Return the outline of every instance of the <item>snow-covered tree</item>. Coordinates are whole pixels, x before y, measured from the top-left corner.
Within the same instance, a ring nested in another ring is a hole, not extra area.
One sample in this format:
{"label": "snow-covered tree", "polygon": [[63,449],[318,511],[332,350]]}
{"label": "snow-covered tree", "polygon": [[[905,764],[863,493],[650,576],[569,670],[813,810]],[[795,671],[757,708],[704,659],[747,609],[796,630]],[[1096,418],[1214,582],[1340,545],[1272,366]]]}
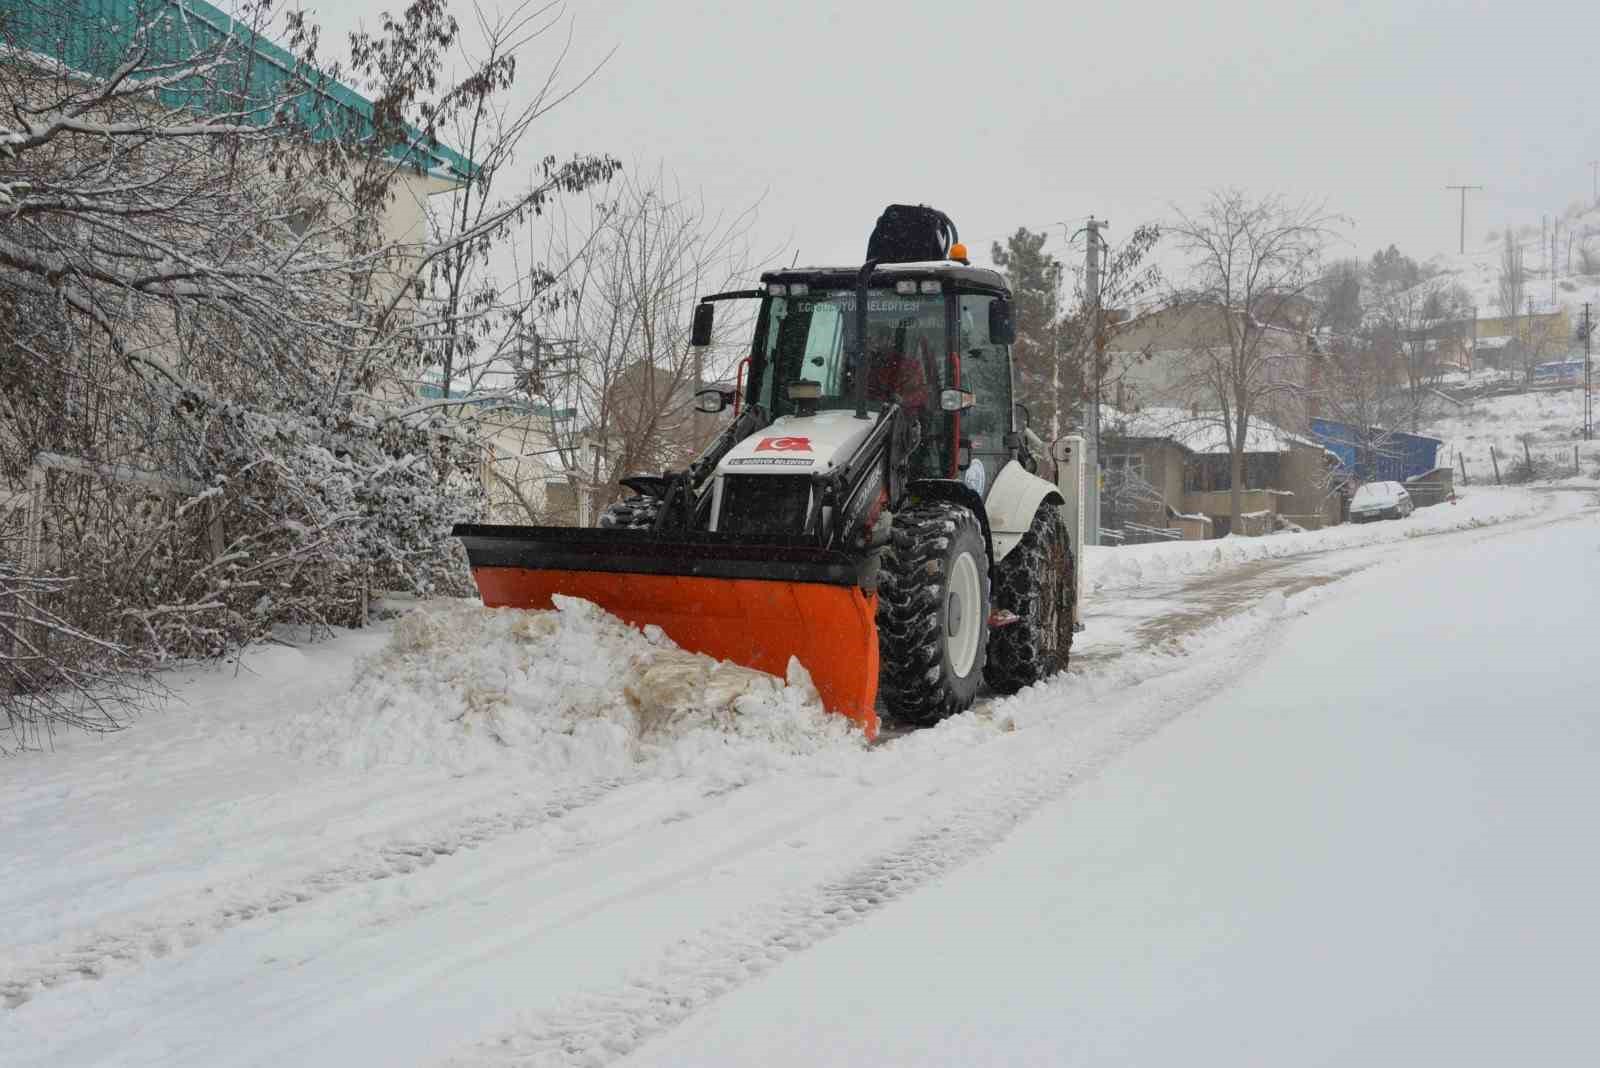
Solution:
{"label": "snow-covered tree", "polygon": [[1507,226],[1502,246],[1497,289],[1497,305],[1503,317],[1511,318],[1523,314],[1528,275],[1519,238]]}
{"label": "snow-covered tree", "polygon": [[[1145,358],[1145,353],[1110,348],[1107,343],[1113,311],[1126,309],[1151,295],[1162,280],[1158,268],[1145,261],[1161,236],[1158,226],[1137,226],[1126,240],[1104,251],[1100,269],[1098,317],[1086,291],[1083,265],[1068,266],[1044,250],[1046,235],[1019,228],[1003,246],[994,243],[990,258],[1005,275],[1012,292],[1017,339],[1011,350],[1017,370],[1018,400],[1028,406],[1034,428],[1053,437],[1077,422],[1079,405],[1088,397],[1106,398],[1132,362]],[[1072,286],[1070,298],[1062,293],[1070,277]]]}
{"label": "snow-covered tree", "polygon": [[704,383],[733,380],[736,362],[748,353],[753,306],[745,301],[720,304],[710,353],[697,353],[689,344],[692,313],[697,297],[750,285],[761,268],[747,241],[756,206],[731,214],[720,213],[658,172],[653,179],[621,178],[595,195],[586,212],[569,212],[554,229],[546,260],[567,264],[559,285],[560,309],[544,318],[540,330],[554,359],[538,374],[538,395],[551,411],[572,411],[572,419],[550,426],[561,471],[591,499],[590,515],[618,496],[618,478],[684,466],[716,430],[713,421],[694,412],[691,396]]}
{"label": "snow-covered tree", "polygon": [[1412,431],[1418,430],[1427,394],[1446,370],[1440,359],[1442,350],[1461,343],[1470,330],[1471,297],[1463,288],[1444,277],[1436,277],[1404,289],[1380,287],[1373,326],[1384,342],[1396,355],[1403,386],[1405,426]]}
{"label": "snow-covered tree", "polygon": [[[350,72],[319,63],[315,27],[291,14],[290,54],[258,39],[270,5],[250,2],[224,27],[178,0],[141,0],[130,23],[96,22],[82,6],[15,0],[0,21],[0,90],[9,105],[0,126],[0,474],[0,556],[9,584],[36,599],[29,619],[0,611],[0,700],[13,717],[65,712],[71,673],[223,653],[289,622],[316,625],[357,620],[369,586],[462,589],[448,526],[477,509],[479,447],[469,431],[437,411],[396,411],[399,385],[440,352],[441,340],[476,330],[485,310],[471,299],[436,300],[437,267],[484,256],[526,216],[610,176],[617,163],[603,156],[511,169],[493,129],[478,146],[508,190],[488,200],[487,173],[438,145],[444,123],[489,109],[515,78],[513,33],[489,57],[450,74],[457,29],[442,0],[417,0],[375,34],[354,39]],[[470,186],[486,205],[439,235],[393,232],[389,211],[430,182]],[[377,88],[369,106],[334,84],[343,76]],[[39,646],[53,619],[72,636]]]}
{"label": "snow-covered tree", "polygon": [[1100,269],[1098,304],[1091,300],[1085,285],[1085,271],[1081,265],[1073,267],[1073,297],[1061,326],[1065,343],[1062,365],[1063,392],[1070,409],[1066,421],[1076,425],[1079,404],[1091,397],[1103,404],[1116,395],[1120,385],[1136,365],[1150,358],[1149,350],[1110,347],[1109,341],[1117,314],[1130,313],[1156,296],[1164,281],[1159,266],[1146,262],[1163,234],[1155,224],[1142,224],[1134,228],[1126,240],[1104,248]]}
{"label": "snow-covered tree", "polygon": [[1303,331],[1310,327],[1308,292],[1321,275],[1321,254],[1339,220],[1316,204],[1292,204],[1275,195],[1253,199],[1237,189],[1216,190],[1194,214],[1181,211],[1167,229],[1190,260],[1186,281],[1169,296],[1174,304],[1208,312],[1215,321],[1215,339],[1194,347],[1187,357],[1186,386],[1201,408],[1218,411],[1230,449],[1230,512],[1234,525],[1240,523],[1245,444],[1252,420],[1284,395],[1304,388],[1299,376],[1283,373],[1285,326]]}

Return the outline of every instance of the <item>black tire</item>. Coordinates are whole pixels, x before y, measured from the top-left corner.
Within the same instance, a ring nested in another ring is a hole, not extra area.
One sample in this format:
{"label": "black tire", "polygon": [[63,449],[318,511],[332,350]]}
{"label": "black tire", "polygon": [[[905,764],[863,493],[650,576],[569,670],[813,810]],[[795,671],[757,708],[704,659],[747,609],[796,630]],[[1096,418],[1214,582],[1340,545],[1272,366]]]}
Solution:
{"label": "black tire", "polygon": [[[969,708],[975,699],[983,676],[989,608],[987,551],[979,522],[970,509],[949,502],[929,501],[906,508],[895,516],[890,546],[884,552],[879,581],[878,621],[880,661],[880,691],[890,717],[901,723],[927,725]],[[964,605],[958,589],[976,589],[978,605]]]}
{"label": "black tire", "polygon": [[991,630],[984,678],[998,693],[1009,694],[1067,669],[1074,632],[1075,559],[1056,504],[1042,503],[1027,533],[1012,552],[996,566],[993,602],[995,610],[1014,612],[1018,621]]}
{"label": "black tire", "polygon": [[659,498],[643,496],[631,496],[607,506],[597,521],[598,528],[647,530],[652,527],[662,503]]}

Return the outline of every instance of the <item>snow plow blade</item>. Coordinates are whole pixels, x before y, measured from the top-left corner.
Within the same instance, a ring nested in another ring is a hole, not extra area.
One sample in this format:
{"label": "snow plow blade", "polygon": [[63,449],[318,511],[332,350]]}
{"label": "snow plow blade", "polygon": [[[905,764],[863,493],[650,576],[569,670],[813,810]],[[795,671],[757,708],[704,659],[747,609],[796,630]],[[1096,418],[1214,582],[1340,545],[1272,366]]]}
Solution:
{"label": "snow plow blade", "polygon": [[791,655],[807,669],[826,708],[859,723],[871,741],[879,729],[875,706],[879,667],[875,596],[860,589],[856,562],[845,554],[788,538],[677,531],[665,537],[612,529],[458,524],[451,532],[463,542],[484,605],[551,610],[555,594],[586,599],[633,626],[658,625],[678,646],[784,678]]}

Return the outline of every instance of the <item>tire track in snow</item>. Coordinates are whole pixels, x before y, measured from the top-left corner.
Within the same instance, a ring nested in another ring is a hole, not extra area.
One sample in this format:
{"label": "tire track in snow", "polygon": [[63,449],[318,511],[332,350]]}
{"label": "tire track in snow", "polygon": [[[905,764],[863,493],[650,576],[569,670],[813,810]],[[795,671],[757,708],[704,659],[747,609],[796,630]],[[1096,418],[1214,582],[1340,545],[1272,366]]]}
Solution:
{"label": "tire track in snow", "polygon": [[[421,837],[399,838],[358,849],[354,853],[289,882],[206,888],[184,896],[190,907],[187,917],[134,922],[98,931],[65,945],[59,943],[13,950],[13,958],[25,954],[33,959],[0,979],[0,1006],[15,1010],[41,992],[79,981],[100,979],[121,968],[187,951],[241,924],[297,907],[350,887],[411,874],[449,857],[544,824],[555,830],[564,819],[628,783],[628,779],[608,779],[513,808],[470,817]],[[558,860],[567,850],[556,849],[549,859]]]}
{"label": "tire track in snow", "polygon": [[[1025,765],[1007,764],[963,785],[957,797],[945,797],[939,813],[925,815],[910,838],[841,877],[746,913],[742,918],[700,932],[618,987],[581,994],[550,1010],[531,1013],[513,1030],[481,1041],[446,1062],[452,1066],[600,1066],[624,1058],[713,1001],[755,979],[792,956],[866,918],[892,902],[989,852],[1020,822],[1087,779],[1218,690],[1273,642],[1281,608],[1248,614],[1235,633],[1115,681],[1110,692],[1135,695],[1136,707],[1099,714],[1087,729],[1019,748]],[[1068,691],[1083,681],[1076,676],[1051,687]],[[1086,684],[1080,698],[1106,699]],[[1051,732],[1048,721],[1027,731]]]}

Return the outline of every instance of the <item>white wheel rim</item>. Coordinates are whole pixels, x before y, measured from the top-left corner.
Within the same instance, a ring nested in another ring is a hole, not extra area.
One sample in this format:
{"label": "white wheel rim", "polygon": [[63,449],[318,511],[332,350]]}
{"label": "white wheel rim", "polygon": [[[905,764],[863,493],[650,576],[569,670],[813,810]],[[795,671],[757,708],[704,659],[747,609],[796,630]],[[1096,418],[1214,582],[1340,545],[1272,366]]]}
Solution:
{"label": "white wheel rim", "polygon": [[955,559],[947,589],[945,621],[947,655],[955,676],[964,678],[970,673],[976,658],[982,619],[981,583],[977,568],[970,553],[963,553]]}

